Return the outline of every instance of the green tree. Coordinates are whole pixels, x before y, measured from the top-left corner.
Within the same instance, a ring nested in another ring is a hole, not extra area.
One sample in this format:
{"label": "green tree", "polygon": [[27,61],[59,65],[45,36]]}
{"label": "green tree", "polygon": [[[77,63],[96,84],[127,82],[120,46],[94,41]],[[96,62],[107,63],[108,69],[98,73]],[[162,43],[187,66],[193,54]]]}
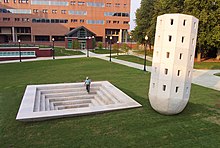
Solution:
{"label": "green tree", "polygon": [[129,48],[127,44],[125,43],[123,43],[121,47],[122,50],[128,54]]}
{"label": "green tree", "polygon": [[197,43],[198,51],[197,56],[199,61],[200,61],[202,56],[201,54],[205,55],[209,50],[213,51],[213,49],[218,49],[219,51],[220,45],[220,9],[219,4],[220,6],[220,0],[210,1],[212,0],[201,0],[203,1],[197,0],[185,0],[185,6],[184,13],[195,16],[196,17],[199,19],[198,38]]}
{"label": "green tree", "polygon": [[98,45],[98,49],[103,49],[103,43],[101,42],[96,43],[98,44],[97,47]]}
{"label": "green tree", "polygon": [[79,49],[80,47],[80,43],[76,40],[74,40],[73,43],[73,49]]}

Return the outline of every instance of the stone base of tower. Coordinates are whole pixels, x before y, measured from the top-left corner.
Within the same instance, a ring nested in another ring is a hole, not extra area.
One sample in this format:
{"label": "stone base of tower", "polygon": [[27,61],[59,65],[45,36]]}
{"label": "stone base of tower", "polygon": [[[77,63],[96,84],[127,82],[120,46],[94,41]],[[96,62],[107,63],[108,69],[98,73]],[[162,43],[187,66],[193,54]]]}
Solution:
{"label": "stone base of tower", "polygon": [[183,111],[186,106],[188,102],[189,98],[179,99],[181,98],[164,98],[166,97],[162,98],[160,96],[160,98],[154,95],[150,95],[149,93],[149,97],[150,103],[153,109],[161,114],[168,115],[174,115],[179,113]]}

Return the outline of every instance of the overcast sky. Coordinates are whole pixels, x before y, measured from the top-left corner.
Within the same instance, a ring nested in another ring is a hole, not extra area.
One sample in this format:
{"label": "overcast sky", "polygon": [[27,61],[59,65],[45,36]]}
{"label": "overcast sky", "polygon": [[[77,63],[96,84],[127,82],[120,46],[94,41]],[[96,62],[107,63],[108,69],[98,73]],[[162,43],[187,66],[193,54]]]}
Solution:
{"label": "overcast sky", "polygon": [[141,0],[131,0],[131,7],[130,22],[130,30],[133,30],[135,26],[135,20],[134,22],[135,16],[136,9],[140,7],[140,4]]}

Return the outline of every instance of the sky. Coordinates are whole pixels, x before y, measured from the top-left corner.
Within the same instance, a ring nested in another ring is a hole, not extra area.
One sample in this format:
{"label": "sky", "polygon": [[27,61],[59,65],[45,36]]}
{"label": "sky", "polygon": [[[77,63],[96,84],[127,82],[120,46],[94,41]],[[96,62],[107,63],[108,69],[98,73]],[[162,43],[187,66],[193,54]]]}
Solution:
{"label": "sky", "polygon": [[140,7],[140,4],[141,0],[131,0],[131,7],[130,22],[130,30],[133,30],[134,29],[136,24],[135,23],[134,18],[135,20],[135,15],[136,9]]}

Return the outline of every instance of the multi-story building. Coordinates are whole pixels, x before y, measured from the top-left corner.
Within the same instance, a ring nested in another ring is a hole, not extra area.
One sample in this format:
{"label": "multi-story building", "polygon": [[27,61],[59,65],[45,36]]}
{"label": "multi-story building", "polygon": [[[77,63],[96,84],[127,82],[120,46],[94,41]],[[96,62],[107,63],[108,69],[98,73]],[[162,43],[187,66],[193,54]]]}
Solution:
{"label": "multi-story building", "polygon": [[130,11],[130,0],[0,0],[0,42],[17,42],[19,38],[21,41],[32,42],[38,42],[51,41],[53,37],[55,40],[61,42],[65,40],[65,35],[69,33],[73,29],[78,27],[83,26],[92,32],[96,34],[95,39],[97,41],[101,41],[105,42],[107,36],[113,36],[113,42],[122,42],[126,41],[127,31],[129,29]]}

